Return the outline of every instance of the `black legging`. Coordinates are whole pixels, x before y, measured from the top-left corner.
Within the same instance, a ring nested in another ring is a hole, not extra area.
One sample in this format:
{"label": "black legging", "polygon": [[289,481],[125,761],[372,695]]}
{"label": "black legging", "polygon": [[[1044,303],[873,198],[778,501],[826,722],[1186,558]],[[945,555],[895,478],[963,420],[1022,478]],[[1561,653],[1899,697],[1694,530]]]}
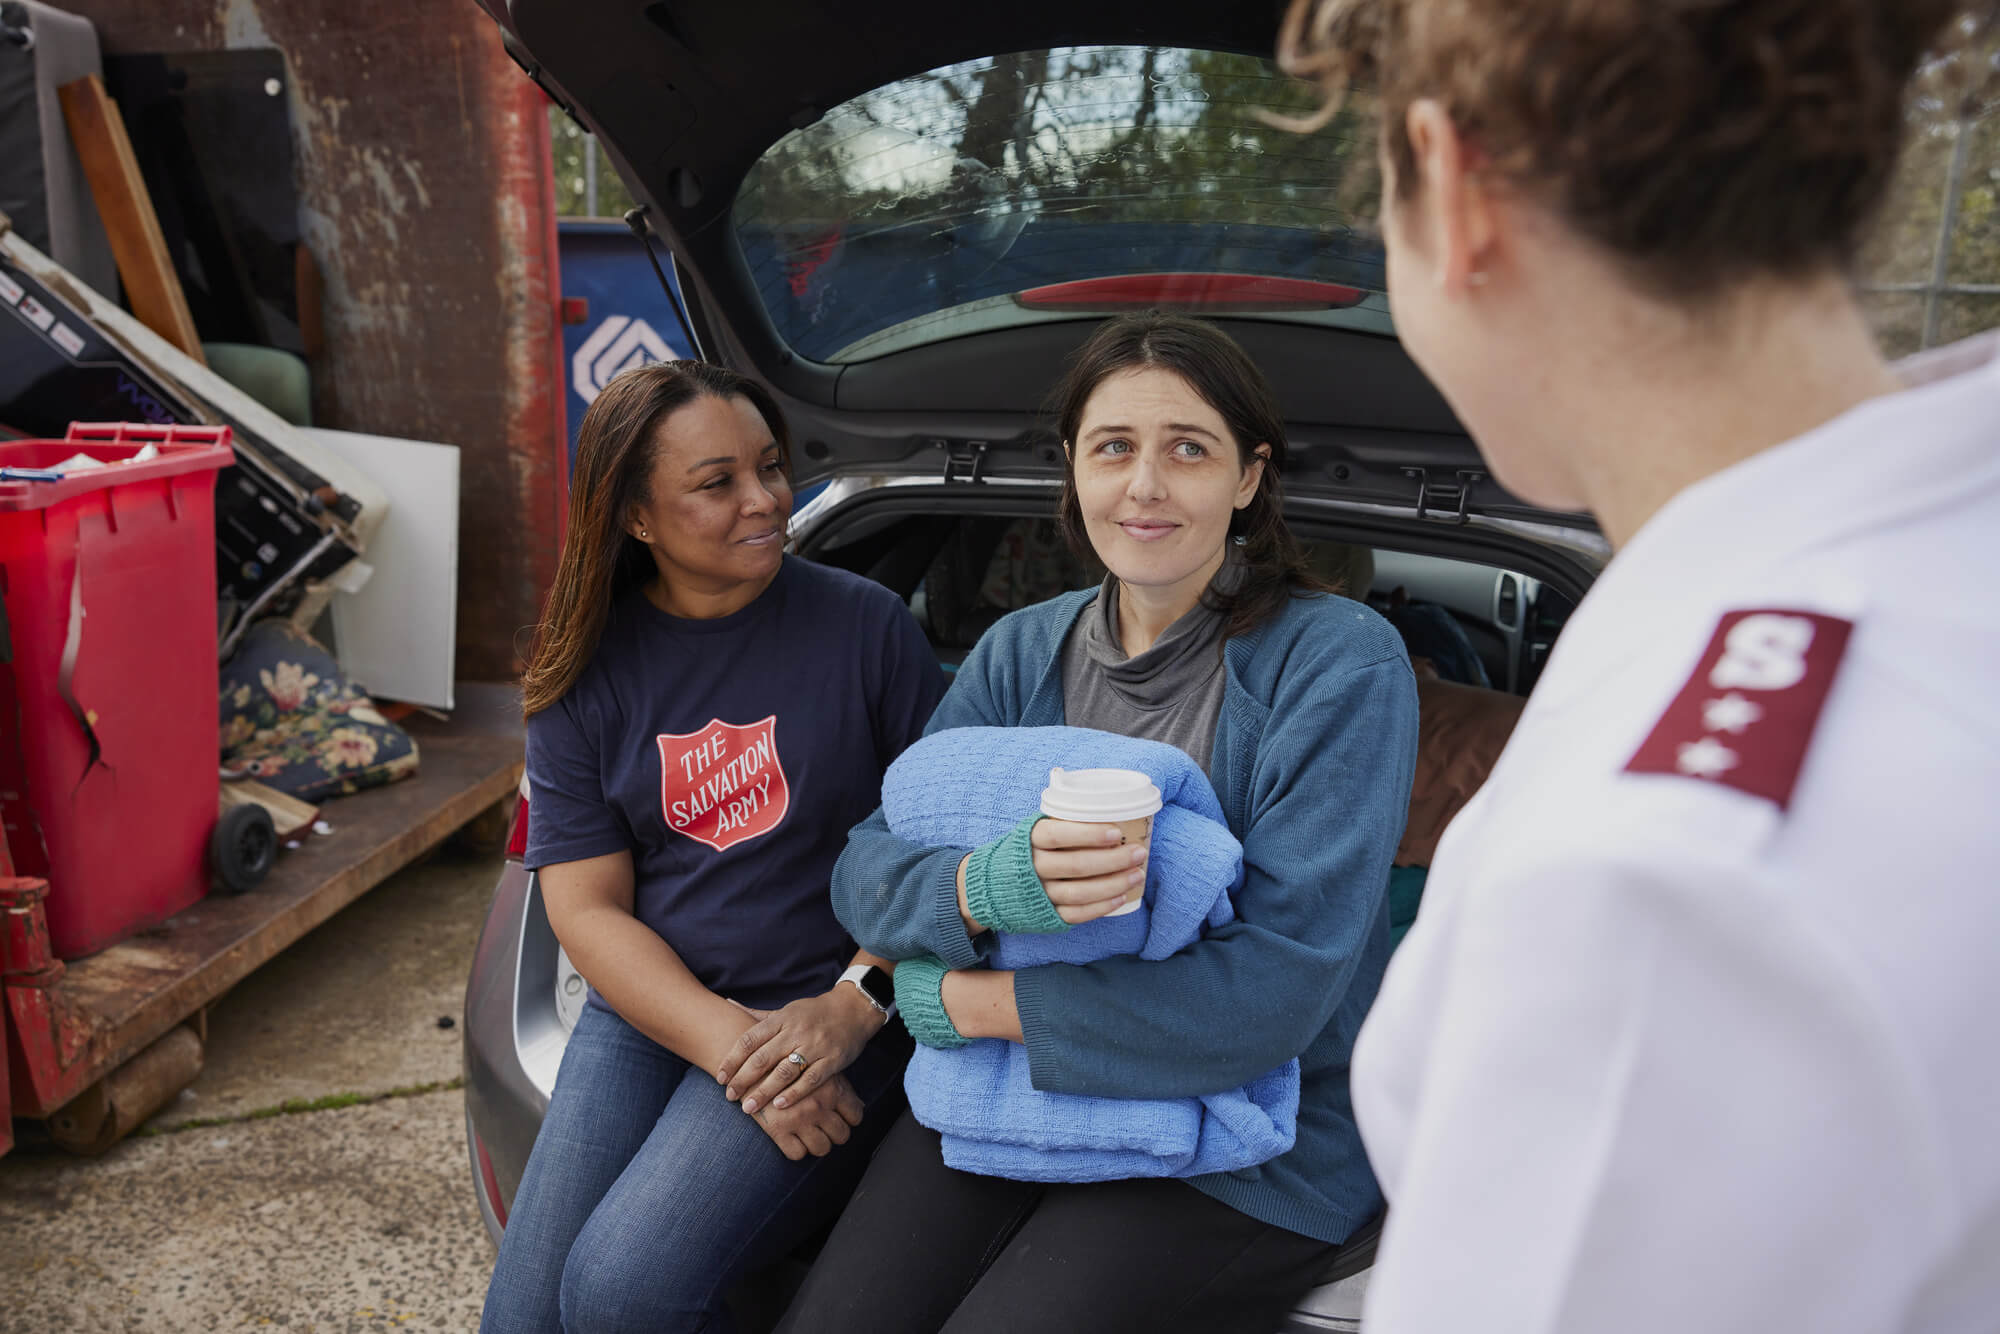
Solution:
{"label": "black legging", "polygon": [[1052,1186],[974,1175],[944,1166],[939,1136],[905,1113],[886,1138],[781,1325],[779,1334],[982,1334],[1197,1330],[1271,1334],[1313,1283],[1313,1276],[1336,1247],[1249,1217],[1176,1180],[1148,1179]]}

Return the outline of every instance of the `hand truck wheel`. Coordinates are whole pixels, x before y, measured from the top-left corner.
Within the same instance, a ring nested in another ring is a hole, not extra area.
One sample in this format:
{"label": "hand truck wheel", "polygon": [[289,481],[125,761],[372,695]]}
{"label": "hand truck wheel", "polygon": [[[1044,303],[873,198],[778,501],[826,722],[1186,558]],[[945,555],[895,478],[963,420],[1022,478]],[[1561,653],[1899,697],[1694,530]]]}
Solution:
{"label": "hand truck wheel", "polygon": [[211,835],[209,846],[211,868],[225,893],[238,894],[252,890],[265,878],[275,861],[278,845],[277,835],[270,814],[260,806],[245,803],[223,811]]}

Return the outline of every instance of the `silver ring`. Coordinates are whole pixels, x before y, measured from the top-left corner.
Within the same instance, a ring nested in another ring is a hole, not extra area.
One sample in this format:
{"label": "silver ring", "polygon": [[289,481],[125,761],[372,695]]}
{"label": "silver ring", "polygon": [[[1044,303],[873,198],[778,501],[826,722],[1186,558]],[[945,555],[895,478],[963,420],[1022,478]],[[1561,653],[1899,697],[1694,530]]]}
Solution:
{"label": "silver ring", "polygon": [[795,1050],[786,1059],[795,1066],[804,1066],[808,1063],[800,1051]]}

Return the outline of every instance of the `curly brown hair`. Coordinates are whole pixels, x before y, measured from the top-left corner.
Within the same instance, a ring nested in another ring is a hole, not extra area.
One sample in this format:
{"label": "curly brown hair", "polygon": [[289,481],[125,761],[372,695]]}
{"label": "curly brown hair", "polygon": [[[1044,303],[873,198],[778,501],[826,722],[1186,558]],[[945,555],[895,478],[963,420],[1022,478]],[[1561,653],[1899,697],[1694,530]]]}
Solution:
{"label": "curly brown hair", "polygon": [[1279,64],[1325,91],[1324,124],[1352,86],[1378,93],[1385,147],[1399,197],[1409,198],[1418,183],[1405,112],[1416,98],[1438,99],[1485,169],[1542,201],[1656,292],[1693,301],[1753,275],[1792,278],[1852,268],[1871,222],[1887,195],[1905,133],[1905,94],[1926,53],[1978,49],[1981,59],[1966,62],[1983,84],[1991,78],[1990,36],[2000,24],[1999,0],[1397,0],[1293,0],[1279,37]]}

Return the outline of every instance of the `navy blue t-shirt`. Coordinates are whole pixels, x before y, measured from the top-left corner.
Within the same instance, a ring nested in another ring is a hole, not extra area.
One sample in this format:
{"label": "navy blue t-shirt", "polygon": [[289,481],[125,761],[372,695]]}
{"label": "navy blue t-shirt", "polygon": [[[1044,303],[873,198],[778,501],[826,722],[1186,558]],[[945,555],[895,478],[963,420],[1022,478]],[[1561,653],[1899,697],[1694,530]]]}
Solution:
{"label": "navy blue t-shirt", "polygon": [[830,989],[856,949],[830,907],[829,880],[850,829],[878,806],[883,771],[920,733],[946,687],[942,671],[919,626],[894,593],[862,577],[788,555],[770,588],[738,613],[708,621],[673,618],[636,591],[615,606],[591,663],[563,700],[531,718],[526,726],[530,814],[526,864],[533,868],[631,850],[635,872],[634,915],[661,936],[710,991],[762,1009]]}

